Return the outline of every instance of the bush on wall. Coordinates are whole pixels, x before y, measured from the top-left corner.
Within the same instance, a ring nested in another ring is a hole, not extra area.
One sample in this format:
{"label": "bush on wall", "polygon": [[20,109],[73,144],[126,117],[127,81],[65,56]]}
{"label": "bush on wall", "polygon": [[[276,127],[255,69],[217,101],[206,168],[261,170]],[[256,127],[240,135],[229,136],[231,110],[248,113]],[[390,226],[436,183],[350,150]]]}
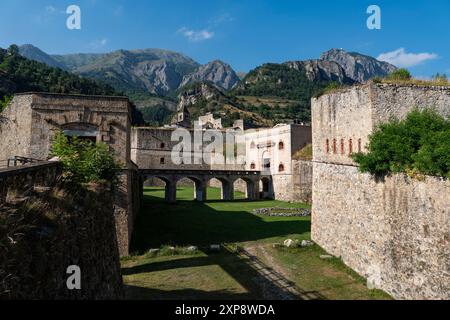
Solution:
{"label": "bush on wall", "polygon": [[402,120],[393,120],[389,123],[381,124],[373,133],[369,138],[368,153],[359,153],[352,156],[353,160],[359,164],[361,172],[368,172],[377,175],[383,175],[391,173],[408,172],[419,173],[427,175],[440,176],[450,178],[450,125],[449,120],[444,118],[432,109],[426,109],[422,111],[415,109],[407,115],[406,119]]}
{"label": "bush on wall", "polygon": [[116,162],[113,155],[106,144],[102,143],[94,143],[90,141],[85,141],[73,136],[70,140],[60,131],[55,137],[52,147],[52,155],[58,157],[62,163],[64,172],[64,178],[77,184],[96,182],[111,182],[114,186],[117,182],[117,174],[121,168],[120,164]]}

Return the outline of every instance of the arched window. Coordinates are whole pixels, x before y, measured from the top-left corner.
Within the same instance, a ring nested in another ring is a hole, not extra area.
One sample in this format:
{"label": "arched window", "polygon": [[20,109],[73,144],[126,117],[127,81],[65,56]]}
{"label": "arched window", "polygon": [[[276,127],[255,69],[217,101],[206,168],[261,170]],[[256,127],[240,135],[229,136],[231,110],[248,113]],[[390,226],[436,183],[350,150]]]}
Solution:
{"label": "arched window", "polygon": [[256,147],[255,142],[252,141],[250,147],[252,149],[254,149]]}
{"label": "arched window", "polygon": [[359,154],[362,150],[362,140],[360,139],[358,139],[358,152]]}
{"label": "arched window", "polygon": [[280,162],[278,171],[280,172],[284,172],[285,170],[284,164],[281,163]]}
{"label": "arched window", "polygon": [[161,143],[160,146],[161,149],[164,149],[165,147],[165,143]]}
{"label": "arched window", "polygon": [[341,155],[344,155],[345,154],[345,150],[344,139],[341,139],[340,143]]}
{"label": "arched window", "polygon": [[353,152],[353,141],[351,138],[349,141],[349,154],[350,156]]}
{"label": "arched window", "polygon": [[326,147],[326,153],[329,153],[330,151],[329,139],[326,139],[326,144],[325,149]]}
{"label": "arched window", "polygon": [[333,139],[333,154],[337,154],[337,143],[336,139]]}
{"label": "arched window", "polygon": [[280,141],[278,147],[279,150],[284,150],[284,142],[282,141]]}
{"label": "arched window", "polygon": [[250,166],[251,170],[255,170],[256,169],[256,165],[253,161]]}

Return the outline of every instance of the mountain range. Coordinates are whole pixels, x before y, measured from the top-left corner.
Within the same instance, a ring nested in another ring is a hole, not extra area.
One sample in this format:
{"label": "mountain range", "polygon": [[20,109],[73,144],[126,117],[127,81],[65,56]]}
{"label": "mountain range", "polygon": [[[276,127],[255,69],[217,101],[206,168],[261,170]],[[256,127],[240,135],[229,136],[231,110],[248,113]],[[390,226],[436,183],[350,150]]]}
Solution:
{"label": "mountain range", "polygon": [[[158,49],[122,50],[101,54],[84,54],[50,55],[30,44],[19,47],[21,55],[29,59],[35,60],[82,76],[103,81],[124,92],[144,92],[161,96],[167,96],[175,93],[187,85],[194,82],[209,82],[226,91],[233,89],[243,82],[249,81],[248,74],[237,73],[227,64],[218,59],[203,65],[184,55],[173,51]],[[320,59],[314,60],[286,62],[282,64],[298,71],[304,71],[310,81],[333,81],[343,84],[349,84],[353,82],[364,82],[374,77],[382,77],[394,71],[396,67],[388,63],[379,61],[374,58],[354,52],[347,52],[341,49],[331,49],[321,55]]]}
{"label": "mountain range", "polygon": [[[180,53],[159,49],[119,50],[110,53],[86,54],[49,55],[33,45],[24,45],[19,47],[20,54],[24,57],[41,62],[51,67],[56,67],[77,75],[103,82],[128,95],[142,112],[146,121],[156,125],[166,124],[175,110],[180,93],[195,92],[195,97],[190,100],[198,102],[189,107],[195,115],[200,115],[204,112],[211,112],[223,118],[224,124],[240,116],[255,126],[272,124],[292,120],[309,121],[311,97],[319,94],[331,85],[350,85],[367,81],[375,77],[384,77],[398,68],[390,64],[379,61],[372,57],[354,52],[348,52],[342,49],[332,49],[322,54],[319,59],[300,61],[290,61],[283,63],[267,63],[259,66],[247,73],[235,72],[229,64],[219,60],[215,60],[203,65]],[[208,92],[217,91],[213,96],[218,98],[202,97],[201,93],[206,90],[192,90],[192,85],[208,83]]]}
{"label": "mountain range", "polygon": [[85,77],[101,80],[124,92],[145,92],[162,96],[170,95],[187,84],[198,81],[208,81],[220,88],[226,90],[233,88],[240,80],[234,70],[227,64],[219,60],[213,61],[205,65],[201,65],[185,55],[168,50],[156,49],[128,50],[120,50],[104,54],[85,54],[51,55],[47,54],[38,48],[31,45],[24,45],[19,47],[21,54],[26,58],[39,61],[53,67],[57,67]]}

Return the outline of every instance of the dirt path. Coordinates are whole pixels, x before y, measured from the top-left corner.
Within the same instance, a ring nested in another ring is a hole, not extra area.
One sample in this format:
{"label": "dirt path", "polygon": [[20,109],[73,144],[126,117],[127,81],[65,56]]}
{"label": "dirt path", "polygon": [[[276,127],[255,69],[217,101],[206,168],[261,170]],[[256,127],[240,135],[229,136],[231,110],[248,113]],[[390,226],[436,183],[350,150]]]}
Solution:
{"label": "dirt path", "polygon": [[260,287],[263,293],[264,299],[285,300],[304,300],[319,299],[321,298],[311,292],[307,292],[297,287],[295,283],[289,280],[290,276],[288,271],[283,266],[276,262],[273,256],[269,253],[264,245],[260,244],[252,244],[244,247],[243,251],[240,254],[250,260],[250,264],[259,274],[257,279],[254,279]]}

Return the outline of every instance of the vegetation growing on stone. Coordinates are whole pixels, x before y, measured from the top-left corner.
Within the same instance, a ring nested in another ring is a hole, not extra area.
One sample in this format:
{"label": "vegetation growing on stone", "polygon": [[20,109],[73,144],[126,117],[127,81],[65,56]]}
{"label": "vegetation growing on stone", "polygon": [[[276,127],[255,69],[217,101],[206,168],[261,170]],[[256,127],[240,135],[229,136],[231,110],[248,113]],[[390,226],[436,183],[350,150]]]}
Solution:
{"label": "vegetation growing on stone", "polygon": [[393,120],[389,123],[381,124],[371,135],[369,139],[368,150],[367,154],[358,153],[351,156],[360,166],[361,172],[368,172],[377,175],[382,175],[401,172],[416,173],[435,176],[440,176],[450,178],[450,121],[446,119],[431,109],[427,109],[420,111],[416,109],[409,113],[405,120]]}
{"label": "vegetation growing on stone", "polygon": [[69,181],[75,183],[76,185],[93,182],[111,182],[114,186],[117,182],[117,174],[121,167],[114,158],[107,145],[103,143],[99,143],[95,144],[89,141],[83,141],[76,137],[69,139],[60,131],[55,138],[52,147],[52,155],[58,157],[62,163],[64,172],[64,178]]}
{"label": "vegetation growing on stone", "polygon": [[0,112],[2,112],[10,102],[11,102],[12,98],[11,96],[4,96],[2,100],[0,100]]}

